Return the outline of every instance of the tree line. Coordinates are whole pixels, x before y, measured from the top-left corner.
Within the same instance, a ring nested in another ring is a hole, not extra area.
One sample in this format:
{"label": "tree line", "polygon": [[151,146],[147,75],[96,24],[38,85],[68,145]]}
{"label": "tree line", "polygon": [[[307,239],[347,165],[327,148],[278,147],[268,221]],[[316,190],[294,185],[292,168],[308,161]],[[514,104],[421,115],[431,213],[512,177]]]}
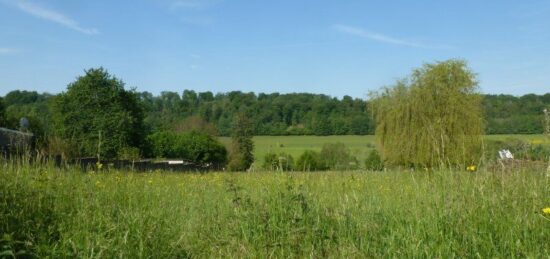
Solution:
{"label": "tree line", "polygon": [[[247,93],[236,91],[226,93],[198,92],[191,90],[185,90],[180,94],[173,92],[163,92],[156,96],[147,92],[136,92],[137,100],[142,107],[145,127],[150,131],[163,130],[183,131],[190,127],[199,127],[215,135],[230,136],[233,120],[237,113],[245,113],[251,120],[254,135],[358,135],[373,134],[375,127],[366,100],[345,96],[341,99],[321,94],[299,93],[282,94],[278,93],[264,94]],[[542,95],[529,94],[522,96],[502,95],[482,95],[482,104],[487,134],[543,134],[543,109],[550,106],[550,93]],[[0,125],[10,128],[16,128],[21,117],[29,118],[34,131],[51,131],[51,110],[53,98],[59,95],[16,90],[10,92],[3,97],[3,104],[0,108]]]}

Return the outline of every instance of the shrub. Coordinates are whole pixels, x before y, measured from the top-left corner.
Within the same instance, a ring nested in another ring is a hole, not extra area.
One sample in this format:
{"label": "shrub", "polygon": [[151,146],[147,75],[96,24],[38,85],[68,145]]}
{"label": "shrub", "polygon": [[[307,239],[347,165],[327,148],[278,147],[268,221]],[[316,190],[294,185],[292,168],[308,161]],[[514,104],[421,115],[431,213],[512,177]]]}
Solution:
{"label": "shrub", "polygon": [[294,166],[294,160],[292,156],[283,152],[278,154],[270,152],[265,155],[264,160],[263,168],[269,170],[285,171],[289,171],[293,170]]}
{"label": "shrub", "polygon": [[331,143],[323,145],[322,149],[320,153],[320,160],[324,163],[326,168],[334,170],[340,170],[357,169],[357,159],[353,156],[351,154],[350,150],[342,143]]}
{"label": "shrub", "polygon": [[376,149],[372,149],[374,150],[371,150],[365,161],[365,168],[368,170],[376,171],[380,171],[383,170],[384,167],[383,162],[377,150]]}
{"label": "shrub", "polygon": [[190,161],[199,164],[213,163],[224,166],[227,161],[227,150],[223,145],[211,136],[203,133],[193,131],[188,133],[180,134],[169,132],[159,132],[152,134],[148,138],[154,157],[174,158],[178,158]]}
{"label": "shrub", "polygon": [[306,150],[297,160],[295,169],[297,170],[306,171],[314,171],[325,170],[327,169],[321,159],[320,153],[315,151],[310,150]]}

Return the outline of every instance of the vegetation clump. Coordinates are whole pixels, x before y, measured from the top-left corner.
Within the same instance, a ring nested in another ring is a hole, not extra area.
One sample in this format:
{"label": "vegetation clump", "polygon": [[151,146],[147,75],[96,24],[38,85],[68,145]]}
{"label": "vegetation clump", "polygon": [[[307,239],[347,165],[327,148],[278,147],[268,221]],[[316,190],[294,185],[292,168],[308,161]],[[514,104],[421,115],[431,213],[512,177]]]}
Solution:
{"label": "vegetation clump", "polygon": [[326,170],[326,167],[321,158],[320,153],[312,150],[305,150],[299,157],[296,163],[296,169],[302,171],[315,171]]}
{"label": "vegetation clump", "polygon": [[62,93],[55,98],[53,106],[54,131],[57,136],[77,146],[78,156],[97,156],[103,159],[111,159],[119,157],[124,149],[129,147],[142,148],[145,138],[145,134],[143,122],[144,113],[136,92],[124,90],[124,82],[109,74],[104,68],[86,70],[84,76],[78,77],[76,81],[68,85],[66,92]]}
{"label": "vegetation clump", "polygon": [[250,167],[254,161],[253,148],[254,150],[254,144],[252,139],[253,135],[253,130],[251,122],[247,116],[243,113],[239,113],[235,118],[234,122],[233,122],[232,139],[229,162],[228,166],[229,170],[234,171],[244,171],[250,168]]}
{"label": "vegetation clump", "polygon": [[149,145],[151,149],[151,155],[158,158],[166,158],[183,159],[198,164],[206,164],[210,163],[222,166],[226,164],[227,160],[227,151],[225,147],[210,135],[194,131],[179,134],[173,132],[164,131],[160,132],[157,132],[149,136],[148,139]]}
{"label": "vegetation clump", "polygon": [[323,145],[320,154],[320,158],[325,168],[333,170],[352,170],[358,168],[358,162],[356,157],[352,155],[350,150],[342,143],[328,143]]}
{"label": "vegetation clump", "polygon": [[410,78],[399,81],[393,86],[372,94],[371,106],[376,122],[376,135],[381,148],[382,156],[389,164],[419,167],[450,166],[458,166],[464,168],[468,165],[478,163],[481,156],[482,146],[482,136],[484,128],[481,100],[475,75],[467,66],[465,62],[460,60],[450,60],[431,64],[426,64],[421,68],[414,70]]}
{"label": "vegetation clump", "polygon": [[380,171],[384,169],[384,165],[379,153],[376,149],[374,149],[370,151],[365,161],[365,168],[366,170],[375,171]]}
{"label": "vegetation clump", "polygon": [[269,152],[265,155],[264,159],[263,168],[267,170],[276,171],[290,171],[294,169],[294,158],[289,154],[282,152],[278,154],[273,152]]}

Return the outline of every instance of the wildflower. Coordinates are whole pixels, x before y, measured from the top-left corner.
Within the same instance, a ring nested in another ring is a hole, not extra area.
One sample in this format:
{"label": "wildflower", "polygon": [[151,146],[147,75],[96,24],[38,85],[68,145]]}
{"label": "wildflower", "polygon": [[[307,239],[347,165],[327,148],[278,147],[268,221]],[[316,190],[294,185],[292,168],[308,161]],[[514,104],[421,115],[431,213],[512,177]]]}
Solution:
{"label": "wildflower", "polygon": [[471,165],[467,167],[467,171],[471,172],[475,172],[477,168],[476,165]]}
{"label": "wildflower", "polygon": [[542,211],[543,215],[548,216],[550,216],[550,207],[549,207],[542,209]]}

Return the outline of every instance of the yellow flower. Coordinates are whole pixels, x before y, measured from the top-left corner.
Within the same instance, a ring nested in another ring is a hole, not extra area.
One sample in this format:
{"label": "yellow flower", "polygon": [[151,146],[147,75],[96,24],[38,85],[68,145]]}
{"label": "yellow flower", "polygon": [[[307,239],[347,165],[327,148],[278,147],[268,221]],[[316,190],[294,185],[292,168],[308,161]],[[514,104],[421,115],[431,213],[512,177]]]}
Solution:
{"label": "yellow flower", "polygon": [[473,172],[476,171],[477,168],[476,165],[471,165],[467,167],[467,171]]}
{"label": "yellow flower", "polygon": [[550,216],[550,207],[549,207],[542,209],[543,216],[544,215]]}

